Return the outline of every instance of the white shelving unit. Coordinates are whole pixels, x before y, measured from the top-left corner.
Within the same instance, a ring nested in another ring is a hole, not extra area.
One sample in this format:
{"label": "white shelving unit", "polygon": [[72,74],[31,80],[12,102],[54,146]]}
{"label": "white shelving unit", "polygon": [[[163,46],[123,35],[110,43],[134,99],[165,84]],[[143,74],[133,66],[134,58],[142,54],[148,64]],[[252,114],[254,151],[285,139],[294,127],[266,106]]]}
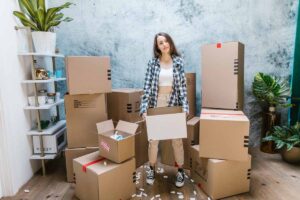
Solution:
{"label": "white shelving unit", "polygon": [[[35,129],[28,131],[27,135],[31,136],[39,136],[39,140],[41,149],[41,154],[34,154],[29,158],[36,160],[41,160],[42,164],[42,170],[44,176],[46,173],[45,160],[55,159],[58,154],[60,154],[61,150],[55,154],[44,154],[43,136],[52,135],[57,133],[66,129],[66,120],[60,120],[54,124],[51,125],[45,129],[41,129],[40,110],[48,110],[56,106],[57,117],[59,120],[59,113],[58,106],[64,103],[64,99],[60,99],[51,104],[47,104],[41,105],[37,104],[36,106],[30,106],[28,105],[24,107],[24,110],[28,110],[36,113],[37,125]],[[51,57],[53,66],[52,67],[54,73],[56,67],[55,64],[55,58],[64,58],[64,55],[60,54],[49,54],[30,52],[20,52],[18,56],[29,56],[31,59],[31,68],[32,80],[26,80],[22,81],[22,84],[28,84],[34,87],[34,94],[36,101],[38,96],[37,85],[42,84],[49,83],[54,84],[55,92],[57,89],[56,82],[61,81],[65,81],[67,78],[50,78],[46,80],[39,80],[35,79],[35,76],[34,72],[35,68],[34,64],[34,60],[36,56],[43,57]]]}

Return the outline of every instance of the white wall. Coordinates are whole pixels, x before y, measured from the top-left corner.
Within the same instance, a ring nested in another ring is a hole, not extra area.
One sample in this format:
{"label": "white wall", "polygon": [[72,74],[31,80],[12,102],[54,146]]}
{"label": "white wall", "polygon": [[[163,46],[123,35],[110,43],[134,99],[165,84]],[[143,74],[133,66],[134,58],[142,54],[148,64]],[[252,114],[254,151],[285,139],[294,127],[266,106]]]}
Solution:
{"label": "white wall", "polygon": [[18,56],[17,53],[20,49],[25,49],[27,46],[25,41],[27,37],[24,31],[16,31],[14,28],[18,20],[12,15],[13,10],[18,10],[18,5],[17,0],[11,0],[9,1],[0,1],[0,11],[1,15],[0,22],[1,26],[0,37],[0,93],[0,156],[1,160],[0,165],[0,195],[7,196],[13,195],[32,177],[34,173],[39,167],[40,163],[36,161],[30,161],[29,157],[32,153],[31,144],[31,139],[26,135],[26,131],[30,129],[30,114],[28,111],[24,111],[23,108],[26,103],[27,95],[26,93],[27,87],[21,84],[21,80],[25,79],[26,75],[30,72],[30,68],[28,66],[24,66],[23,58]]}

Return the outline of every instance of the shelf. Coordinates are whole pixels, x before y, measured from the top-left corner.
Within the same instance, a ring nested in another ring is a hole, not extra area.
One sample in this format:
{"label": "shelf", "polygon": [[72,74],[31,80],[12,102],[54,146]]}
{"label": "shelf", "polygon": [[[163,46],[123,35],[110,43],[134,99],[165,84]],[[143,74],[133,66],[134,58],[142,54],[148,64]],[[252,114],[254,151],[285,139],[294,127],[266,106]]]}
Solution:
{"label": "shelf", "polygon": [[54,106],[59,105],[63,103],[64,103],[64,99],[60,99],[59,101],[52,104],[47,104],[40,106],[25,106],[24,109],[27,110],[38,110],[49,109],[53,107]]}
{"label": "shelf", "polygon": [[19,52],[18,55],[23,56],[42,56],[55,57],[59,57],[64,58],[64,55],[60,54],[43,53],[32,52]]}
{"label": "shelf", "polygon": [[59,121],[55,124],[45,129],[40,132],[37,130],[31,130],[26,134],[29,135],[51,135],[66,125],[66,120],[61,120]]}
{"label": "shelf", "polygon": [[42,158],[42,156],[38,154],[33,154],[35,155],[30,156],[30,159],[35,160],[46,160],[53,159],[58,155],[56,154],[45,154]]}
{"label": "shelf", "polygon": [[25,84],[36,83],[49,83],[59,81],[64,81],[67,79],[65,78],[50,78],[52,79],[42,80],[24,80],[21,82]]}

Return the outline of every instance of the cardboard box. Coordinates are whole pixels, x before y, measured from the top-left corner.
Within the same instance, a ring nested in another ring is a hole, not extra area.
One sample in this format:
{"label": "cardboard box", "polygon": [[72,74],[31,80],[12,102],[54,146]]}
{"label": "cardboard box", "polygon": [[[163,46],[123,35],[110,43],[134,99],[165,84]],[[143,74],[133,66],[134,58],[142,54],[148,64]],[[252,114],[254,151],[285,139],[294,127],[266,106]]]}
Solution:
{"label": "cardboard box", "polygon": [[[184,163],[183,168],[188,169],[190,169],[191,164],[190,161],[190,149],[191,145],[199,144],[199,122],[200,118],[199,117],[195,117],[187,121],[187,138],[183,139],[184,153]],[[177,167],[178,166],[175,160],[174,154],[173,152],[172,141],[170,140],[160,141],[161,153],[161,163],[168,165]]]}
{"label": "cardboard box", "polygon": [[199,145],[191,146],[191,162],[192,164],[191,177],[205,193],[213,199],[218,199],[250,191],[251,160],[251,156],[249,154],[246,161],[234,161],[213,159],[201,158],[199,156]]}
{"label": "cardboard box", "polygon": [[[147,113],[146,122],[148,138],[148,140],[164,140],[180,138],[186,138],[187,136],[186,119],[186,114],[182,112],[182,108],[180,107],[160,107],[156,108],[152,108],[148,109]],[[167,114],[170,113],[172,114]]]}
{"label": "cardboard box", "polygon": [[224,43],[212,44],[202,46],[202,108],[211,108],[230,109],[243,110],[244,96],[244,44],[237,42],[228,42]]}
{"label": "cardboard box", "polygon": [[110,56],[67,56],[66,59],[66,70],[67,82],[69,94],[73,95],[78,94],[85,94],[106,93],[111,92],[111,75]]}
{"label": "cardboard box", "polygon": [[248,159],[249,128],[249,120],[242,111],[217,110],[211,109],[202,109],[200,117],[200,157],[234,160],[239,161],[244,161]]}
{"label": "cardboard box", "polygon": [[139,127],[135,135],[135,152],[136,166],[137,168],[149,161],[148,154],[148,148],[149,144],[147,136],[146,122],[144,121],[139,121],[141,122],[136,122],[139,126]]}
{"label": "cardboard box", "polygon": [[[43,145],[44,149],[44,153],[51,154],[57,153],[65,146],[67,142],[66,135],[66,127],[64,127],[51,135],[42,135]],[[34,135],[33,137],[32,135],[33,141],[33,147],[34,153],[38,154],[41,153],[40,142],[40,138],[38,135]]]}
{"label": "cardboard box", "polygon": [[111,91],[113,92],[108,94],[108,101],[107,99],[108,107],[108,118],[113,120],[114,121],[122,120],[130,122],[142,121],[142,117],[139,116],[141,99],[141,95],[143,94],[143,89],[138,89],[124,88],[122,89],[114,89]]}
{"label": "cardboard box", "polygon": [[[115,129],[112,120],[108,120],[103,122],[97,123],[98,135],[99,145],[99,149],[100,155],[108,159],[117,163],[120,163],[132,157],[134,157],[135,153],[135,135],[138,125],[134,123],[125,122],[120,120]],[[117,134],[122,136],[124,138],[120,140],[113,139],[112,137],[115,133],[117,130]]]}
{"label": "cardboard box", "polygon": [[119,164],[114,163],[100,156],[98,151],[93,153],[74,159],[73,163],[76,181],[75,188],[75,195],[81,200],[105,200],[130,199],[133,194],[135,194],[136,189],[135,178],[135,159],[133,158],[123,163]]}
{"label": "cardboard box", "polygon": [[94,94],[92,95],[65,95],[65,99],[66,119],[67,130],[68,148],[91,147],[98,147],[98,135],[96,125],[96,123],[107,120],[106,99],[104,94]]}
{"label": "cardboard box", "polygon": [[65,151],[66,169],[67,178],[67,182],[73,182],[75,181],[74,177],[73,164],[73,159],[77,158],[82,156],[99,150],[99,148],[97,147],[88,147],[84,148],[76,148],[72,149],[66,148]]}
{"label": "cardboard box", "polygon": [[189,104],[189,118],[187,119],[190,119],[196,115],[196,73],[185,73],[187,86],[187,97]]}
{"label": "cardboard box", "polygon": [[[135,152],[136,168],[137,168],[149,161],[148,154],[148,148],[149,144],[147,136],[146,122],[144,120],[135,122],[138,126],[138,128],[135,135]],[[115,127],[117,125],[117,121],[113,121]]]}

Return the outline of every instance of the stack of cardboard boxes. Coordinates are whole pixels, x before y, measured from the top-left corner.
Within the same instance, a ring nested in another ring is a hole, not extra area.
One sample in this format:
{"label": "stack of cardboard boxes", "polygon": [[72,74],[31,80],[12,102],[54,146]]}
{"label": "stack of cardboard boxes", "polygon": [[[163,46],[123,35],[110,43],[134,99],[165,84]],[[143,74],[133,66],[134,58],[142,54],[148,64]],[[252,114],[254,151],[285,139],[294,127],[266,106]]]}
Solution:
{"label": "stack of cardboard boxes", "polygon": [[[75,195],[82,200],[105,199],[129,199],[135,192],[135,171],[136,167],[134,155],[135,155],[135,134],[139,124],[122,121],[118,122],[115,128],[112,120],[108,120],[107,105],[107,93],[111,93],[111,82],[110,57],[84,56],[75,56],[66,58],[67,68],[67,79],[69,94],[65,96],[65,101],[67,128],[68,147],[66,150],[66,162],[67,167],[68,181],[75,181]],[[114,110],[120,111],[121,107]]]}
{"label": "stack of cardboard boxes", "polygon": [[66,57],[66,71],[68,90],[69,94],[65,96],[66,121],[67,129],[67,139],[68,143],[65,152],[66,160],[67,178],[68,182],[74,182],[73,173],[73,159],[80,156],[93,152],[98,150],[98,136],[96,127],[96,123],[107,120],[107,116],[106,93],[111,92],[110,58],[106,57],[74,56]]}
{"label": "stack of cardboard boxes", "polygon": [[191,147],[191,173],[192,177],[204,191],[209,196],[214,199],[222,198],[249,191],[250,187],[251,161],[251,157],[248,153],[249,133],[249,121],[242,111],[243,105],[243,76],[244,54],[244,45],[238,42],[229,42],[202,46],[202,108],[200,118],[200,144],[195,146]]}

